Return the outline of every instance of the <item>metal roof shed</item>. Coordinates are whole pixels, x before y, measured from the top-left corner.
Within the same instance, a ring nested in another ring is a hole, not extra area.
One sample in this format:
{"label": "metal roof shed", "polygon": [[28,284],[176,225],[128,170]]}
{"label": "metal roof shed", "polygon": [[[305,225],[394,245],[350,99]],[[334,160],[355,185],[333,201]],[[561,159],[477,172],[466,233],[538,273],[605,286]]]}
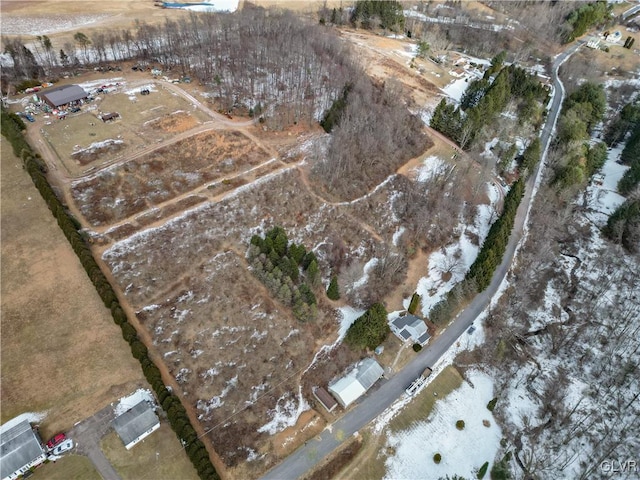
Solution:
{"label": "metal roof shed", "polygon": [[112,424],[128,451],[135,445],[160,427],[159,420],[149,403],[143,400],[127,411],[113,420]]}
{"label": "metal roof shed", "polygon": [[372,358],[364,358],[358,366],[358,372],[356,377],[365,390],[369,390],[385,372],[380,365]]}
{"label": "metal roof shed", "polygon": [[87,97],[87,92],[81,87],[77,85],[66,85],[52,88],[48,88],[39,92],[39,98],[47,103],[52,107],[58,107]]}
{"label": "metal roof shed", "polygon": [[346,408],[366,392],[366,391],[362,385],[355,376],[346,376],[329,385],[329,392],[331,392],[339,403],[345,408]]}
{"label": "metal roof shed", "polygon": [[14,479],[23,474],[32,467],[44,462],[46,455],[41,444],[40,440],[27,420],[24,420],[14,426],[0,429],[0,470],[2,480],[9,479]]}

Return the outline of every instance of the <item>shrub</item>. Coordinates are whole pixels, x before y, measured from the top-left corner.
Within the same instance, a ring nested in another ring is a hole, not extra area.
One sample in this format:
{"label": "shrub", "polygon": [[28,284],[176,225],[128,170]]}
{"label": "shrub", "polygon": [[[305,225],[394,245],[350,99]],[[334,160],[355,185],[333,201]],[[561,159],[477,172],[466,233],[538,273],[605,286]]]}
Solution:
{"label": "shrub", "polygon": [[441,461],[442,457],[440,453],[436,453],[433,458],[434,463],[439,464]]}
{"label": "shrub", "polygon": [[463,430],[465,427],[465,422],[462,420],[458,420],[456,423],[456,428],[459,430]]}
{"label": "shrub", "polygon": [[409,314],[415,314],[415,313],[417,309],[421,298],[419,294],[416,291],[412,296],[408,310]]}
{"label": "shrub", "polygon": [[482,480],[486,474],[487,470],[488,470],[489,462],[485,462],[481,467],[478,472],[477,475],[477,479]]}
{"label": "shrub", "polygon": [[422,346],[418,343],[414,343],[412,347],[414,352],[418,352],[422,350]]}
{"label": "shrub", "polygon": [[337,276],[338,275],[332,275],[331,280],[326,293],[327,293],[327,297],[332,300],[338,300],[340,297],[339,289],[338,285]]}
{"label": "shrub", "polygon": [[487,409],[492,412],[494,411],[497,401],[498,400],[497,397],[489,401],[487,405]]}

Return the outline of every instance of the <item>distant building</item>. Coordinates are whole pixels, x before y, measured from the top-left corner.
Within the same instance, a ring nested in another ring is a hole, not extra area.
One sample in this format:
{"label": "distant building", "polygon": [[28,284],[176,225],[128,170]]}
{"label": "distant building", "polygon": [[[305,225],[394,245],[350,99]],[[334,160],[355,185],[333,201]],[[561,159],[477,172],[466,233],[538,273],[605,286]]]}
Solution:
{"label": "distant building", "polygon": [[595,49],[599,48],[600,41],[598,38],[594,37],[590,37],[588,40],[586,45],[588,48]]}
{"label": "distant building", "polygon": [[347,407],[370,389],[385,372],[382,368],[373,358],[366,358],[357,364],[354,369],[342,378],[329,385],[329,390],[340,404],[345,408]]}
{"label": "distant building", "polygon": [[430,338],[430,334],[428,333],[426,323],[421,319],[413,315],[409,314],[404,316],[400,316],[391,321],[389,325],[392,332],[404,342],[410,340],[423,346],[427,343]]}
{"label": "distant building", "polygon": [[113,420],[112,424],[115,430],[123,442],[127,450],[131,449],[133,446],[148,436],[160,427],[159,420],[152,407],[147,401],[143,400],[127,411]]}
{"label": "distant building", "polygon": [[37,93],[40,100],[46,102],[50,107],[54,108],[84,99],[88,96],[87,92],[81,87],[77,85],[66,85],[58,87],[48,88]]}
{"label": "distant building", "polygon": [[12,480],[17,478],[22,475],[30,469],[44,462],[46,458],[46,454],[42,446],[40,438],[33,430],[29,422],[25,420],[10,428],[0,427],[0,470],[2,480]]}
{"label": "distant building", "polygon": [[104,123],[115,120],[119,118],[120,118],[120,114],[117,112],[113,112],[109,113],[106,113],[101,115],[100,117]]}

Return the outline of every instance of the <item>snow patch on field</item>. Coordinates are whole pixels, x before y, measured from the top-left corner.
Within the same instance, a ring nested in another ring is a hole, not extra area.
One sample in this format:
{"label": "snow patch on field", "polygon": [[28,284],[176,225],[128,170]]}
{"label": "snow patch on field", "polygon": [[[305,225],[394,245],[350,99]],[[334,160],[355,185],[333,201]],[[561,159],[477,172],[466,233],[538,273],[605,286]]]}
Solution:
{"label": "snow patch on field", "polygon": [[356,309],[348,306],[338,308],[341,317],[340,322],[339,335],[338,339],[342,340],[346,334],[349,328],[355,321],[358,318],[364,314],[366,310]]}
{"label": "snow patch on field", "polygon": [[153,404],[155,403],[153,396],[150,390],[146,389],[138,389],[133,393],[127,396],[121,398],[117,404],[114,409],[114,414],[117,416],[121,415],[129,410],[139,403],[145,400]]}
{"label": "snow patch on field", "polygon": [[[437,404],[427,419],[416,423],[409,429],[389,436],[387,444],[395,449],[395,455],[389,457],[386,462],[387,472],[384,478],[390,479],[407,478],[415,478],[416,472],[420,472],[420,478],[437,480],[446,476],[461,475],[467,478],[475,478],[475,471],[488,461],[492,463],[500,447],[501,431],[485,405],[494,397],[493,381],[489,375],[472,369],[468,374],[468,381]],[[443,456],[440,464],[434,464],[433,457],[437,452]],[[458,430],[455,425],[458,420],[464,420],[465,426],[463,430]],[[483,426],[483,420],[489,420],[489,427]]]}
{"label": "snow patch on field", "polygon": [[258,429],[258,433],[266,433],[273,435],[287,428],[295,425],[300,415],[305,411],[311,409],[308,403],[304,398],[302,394],[302,386],[299,386],[297,398],[291,398],[289,392],[278,399],[275,408],[269,411],[269,414],[273,416],[272,420]]}
{"label": "snow patch on field", "polygon": [[447,163],[442,160],[436,156],[428,156],[421,165],[414,170],[417,174],[417,182],[426,182],[431,180],[436,177],[440,176],[448,167]]}
{"label": "snow patch on field", "polygon": [[353,288],[358,288],[364,286],[368,282],[369,276],[370,271],[378,264],[379,260],[378,258],[374,257],[365,264],[363,268],[363,274],[360,279],[359,279],[353,283]]}
{"label": "snow patch on field", "polygon": [[25,412],[10,420],[0,426],[0,433],[3,433],[14,427],[25,420],[32,424],[37,424],[41,422],[47,415],[47,411],[43,412]]}

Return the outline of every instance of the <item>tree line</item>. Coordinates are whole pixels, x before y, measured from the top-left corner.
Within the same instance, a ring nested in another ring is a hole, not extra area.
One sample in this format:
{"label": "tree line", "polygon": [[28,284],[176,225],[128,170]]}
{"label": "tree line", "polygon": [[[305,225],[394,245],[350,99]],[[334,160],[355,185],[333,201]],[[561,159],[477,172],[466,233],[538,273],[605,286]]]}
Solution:
{"label": "tree line", "polygon": [[192,425],[181,400],[166,387],[159,369],[149,355],[147,348],[139,338],[136,329],[130,324],[114,290],[97,263],[81,231],[81,226],[58,198],[46,178],[46,167],[39,154],[35,153],[23,136],[24,124],[18,116],[7,112],[3,107],[1,111],[1,121],[2,133],[11,143],[14,153],[22,159],[24,166],[80,261],[106,308],[110,310],[113,320],[121,329],[123,338],[129,343],[132,354],[140,363],[145,377],[154,390],[159,403],[167,414],[170,425],[184,446],[189,458],[201,479],[215,480],[220,478],[209,458],[209,454]]}

